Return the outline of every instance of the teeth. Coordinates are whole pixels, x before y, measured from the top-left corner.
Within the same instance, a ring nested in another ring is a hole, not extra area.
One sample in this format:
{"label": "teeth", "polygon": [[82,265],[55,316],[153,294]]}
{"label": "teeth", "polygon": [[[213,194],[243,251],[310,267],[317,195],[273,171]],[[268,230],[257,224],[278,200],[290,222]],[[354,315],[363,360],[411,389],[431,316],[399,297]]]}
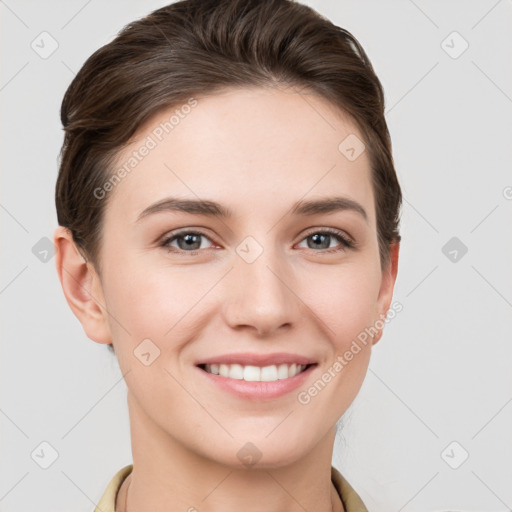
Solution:
{"label": "teeth", "polygon": [[256,381],[271,382],[291,378],[304,370],[307,365],[298,365],[294,363],[290,365],[284,364],[261,367],[248,365],[244,366],[237,364],[217,364],[205,365],[205,370],[210,373],[219,375],[223,377],[248,381]]}

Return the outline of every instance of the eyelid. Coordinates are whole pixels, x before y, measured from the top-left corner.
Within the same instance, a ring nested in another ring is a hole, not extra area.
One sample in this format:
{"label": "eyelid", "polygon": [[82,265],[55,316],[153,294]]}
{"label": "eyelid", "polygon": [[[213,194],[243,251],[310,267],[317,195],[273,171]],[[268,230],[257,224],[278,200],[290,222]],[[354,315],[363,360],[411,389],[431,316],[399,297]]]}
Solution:
{"label": "eyelid", "polygon": [[357,249],[359,244],[349,235],[344,231],[336,228],[320,227],[315,227],[304,234],[298,243],[300,243],[313,234],[326,234],[338,239],[339,246],[332,248],[320,250],[316,251],[317,250],[310,249],[314,254],[323,255],[329,255],[341,253],[351,250]]}
{"label": "eyelid", "polygon": [[314,227],[307,231],[303,236],[300,241],[309,236],[313,234],[320,233],[325,233],[335,235],[340,237],[350,244],[356,245],[356,241],[347,233],[341,229],[325,227]]}
{"label": "eyelid", "polygon": [[[158,245],[164,247],[168,247],[167,244],[179,237],[185,235],[189,234],[193,234],[201,236],[207,239],[214,245],[218,245],[213,238],[206,233],[203,228],[182,228],[174,231],[168,232],[158,239],[157,242]],[[203,251],[208,249],[202,249],[191,251],[183,251],[177,248],[176,252],[191,253],[195,253]]]}
{"label": "eyelid", "polygon": [[[358,244],[350,235],[341,229],[317,226],[308,229],[297,243],[300,243],[313,234],[327,234],[332,235],[340,239],[341,248],[334,248],[321,250],[317,251],[311,250],[319,254],[324,253],[342,252],[340,251],[356,248]],[[181,235],[192,234],[198,235],[207,239],[214,245],[218,245],[213,238],[205,233],[203,228],[198,228],[188,227],[169,232],[159,238],[158,245],[162,247],[167,248],[169,252],[173,252],[179,254],[187,254],[194,255],[212,248],[201,249],[186,251],[174,247],[171,249],[169,244]]]}

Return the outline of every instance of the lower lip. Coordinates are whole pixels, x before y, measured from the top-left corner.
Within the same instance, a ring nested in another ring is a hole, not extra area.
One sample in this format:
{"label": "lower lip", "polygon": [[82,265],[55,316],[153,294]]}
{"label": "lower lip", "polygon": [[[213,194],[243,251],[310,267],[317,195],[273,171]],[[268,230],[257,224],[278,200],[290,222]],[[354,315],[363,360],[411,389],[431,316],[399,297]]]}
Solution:
{"label": "lower lip", "polygon": [[242,379],[234,379],[220,376],[220,375],[209,373],[199,367],[195,367],[199,370],[199,372],[220,388],[242,398],[256,400],[274,399],[287,394],[293,391],[303,384],[318,364],[315,364],[308,367],[307,369],[291,378],[283,379],[271,382],[253,381],[246,381]]}

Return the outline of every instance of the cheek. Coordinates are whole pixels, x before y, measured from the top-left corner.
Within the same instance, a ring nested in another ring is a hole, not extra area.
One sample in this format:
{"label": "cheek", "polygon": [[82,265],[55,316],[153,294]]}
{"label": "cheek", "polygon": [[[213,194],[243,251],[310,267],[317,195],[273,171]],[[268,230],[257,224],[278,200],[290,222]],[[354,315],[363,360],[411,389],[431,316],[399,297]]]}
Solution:
{"label": "cheek", "polygon": [[201,307],[201,301],[214,281],[211,271],[197,270],[192,266],[153,266],[150,259],[141,255],[130,260],[119,258],[108,271],[108,280],[104,287],[109,304],[110,322],[114,339],[122,340],[123,350],[133,350],[145,338],[151,339],[163,351],[171,345],[177,345],[176,341],[186,337],[186,332],[190,327],[190,322]]}
{"label": "cheek", "polygon": [[[366,375],[371,354],[372,340],[372,327],[375,322],[379,284],[379,273],[370,266],[353,264],[339,267],[334,271],[325,269],[316,275],[314,280],[316,293],[309,293],[308,303],[316,316],[322,321],[318,322],[331,346],[320,380],[327,383],[325,389],[315,401],[317,408],[327,410],[332,408],[332,421],[346,410],[359,391]],[[316,391],[312,390],[305,390],[306,394]],[[332,404],[336,404],[333,409]]]}
{"label": "cheek", "polygon": [[377,307],[377,300],[380,281],[380,275],[378,269],[372,264],[365,265],[364,261],[345,265],[319,267],[317,271],[303,282],[302,288],[306,297],[304,301],[321,321],[320,325],[337,350],[343,350],[362,332],[374,324]]}
{"label": "cheek", "polygon": [[[104,252],[112,256],[104,259],[106,280],[104,287],[110,315],[109,319],[114,339],[123,339],[123,347],[132,350],[145,338],[153,340],[161,350],[172,347],[177,349],[181,339],[185,343],[190,331],[199,328],[197,320],[207,320],[208,312],[215,308],[213,294],[207,294],[225,272],[225,267],[221,268],[213,263],[197,264],[162,264],[162,260],[156,265],[155,260],[146,253],[126,250],[113,251],[113,247],[119,247],[120,240],[116,241],[112,232],[113,245]],[[322,330],[337,352],[345,350],[355,338],[375,321],[380,275],[377,261],[368,254],[347,255],[347,259],[337,264],[316,264],[299,260],[296,266],[291,266],[284,280],[290,284],[297,301],[302,302],[306,309],[306,317],[294,319],[299,325],[307,316]]]}

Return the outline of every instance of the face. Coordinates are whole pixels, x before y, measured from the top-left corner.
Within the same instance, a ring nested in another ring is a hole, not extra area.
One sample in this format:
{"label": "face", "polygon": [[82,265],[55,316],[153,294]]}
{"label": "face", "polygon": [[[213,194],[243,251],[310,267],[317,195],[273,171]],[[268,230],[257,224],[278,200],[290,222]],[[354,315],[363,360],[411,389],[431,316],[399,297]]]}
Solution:
{"label": "face", "polygon": [[[137,164],[108,191],[101,251],[101,295],[109,314],[103,318],[128,387],[131,412],[200,456],[232,466],[240,466],[240,449],[260,451],[262,466],[271,467],[297,460],[329,433],[357,395],[366,373],[372,345],[378,338],[354,345],[364,331],[385,315],[390,305],[394,278],[381,271],[369,158],[366,150],[354,161],[341,152],[338,145],[348,136],[363,138],[349,119],[318,96],[297,94],[293,89],[238,88],[196,99],[194,106],[163,111],[146,123],[132,144],[119,154],[117,170],[138,151]],[[260,383],[250,380],[264,376],[274,380],[280,365],[297,360],[313,364],[296,376]],[[242,379],[210,374],[197,364],[206,361],[223,363],[223,370]],[[336,209],[306,205],[341,197]],[[242,367],[224,366],[232,355],[244,355]],[[204,210],[190,203],[201,200],[218,203]],[[166,133],[162,128],[176,109],[181,110]],[[259,377],[243,366],[258,366]],[[171,198],[189,202],[163,204]],[[268,356],[250,361],[247,357]],[[144,144],[151,149],[139,151]]]}

